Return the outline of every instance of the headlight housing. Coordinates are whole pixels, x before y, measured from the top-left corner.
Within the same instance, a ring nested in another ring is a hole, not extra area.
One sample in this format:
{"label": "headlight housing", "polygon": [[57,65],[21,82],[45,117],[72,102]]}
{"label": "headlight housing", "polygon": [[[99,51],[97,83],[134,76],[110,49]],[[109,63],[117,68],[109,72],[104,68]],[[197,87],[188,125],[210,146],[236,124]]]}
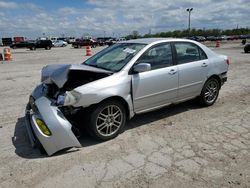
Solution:
{"label": "headlight housing", "polygon": [[57,101],[57,105],[60,106],[69,106],[74,104],[77,103],[80,97],[80,94],[77,92],[73,90],[71,91],[66,91],[65,94],[61,95],[58,96]]}

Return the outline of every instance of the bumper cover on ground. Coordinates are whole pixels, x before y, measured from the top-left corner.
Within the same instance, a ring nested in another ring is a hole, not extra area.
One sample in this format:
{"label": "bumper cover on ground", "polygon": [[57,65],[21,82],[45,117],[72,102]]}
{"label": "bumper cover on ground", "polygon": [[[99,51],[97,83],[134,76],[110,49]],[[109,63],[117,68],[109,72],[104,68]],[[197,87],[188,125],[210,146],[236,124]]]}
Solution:
{"label": "bumper cover on ground", "polygon": [[[32,146],[34,146],[37,138],[49,156],[60,150],[67,148],[76,147],[81,147],[81,145],[72,131],[72,126],[68,120],[64,116],[60,110],[55,106],[53,106],[51,100],[43,96],[35,100],[35,104],[39,112],[34,112],[31,110],[26,110],[26,125]],[[50,136],[45,135],[40,129],[36,122],[36,118],[42,119],[45,123],[51,132],[53,134]]]}

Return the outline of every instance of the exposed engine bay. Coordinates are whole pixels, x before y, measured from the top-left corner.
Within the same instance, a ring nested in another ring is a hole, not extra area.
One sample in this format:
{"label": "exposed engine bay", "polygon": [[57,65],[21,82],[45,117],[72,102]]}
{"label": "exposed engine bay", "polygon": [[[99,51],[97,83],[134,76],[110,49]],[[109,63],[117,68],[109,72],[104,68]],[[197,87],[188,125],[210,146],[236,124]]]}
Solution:
{"label": "exposed engine bay", "polygon": [[73,90],[73,89],[88,83],[104,78],[112,74],[111,72],[93,67],[91,67],[84,65],[50,65],[43,68],[42,72],[42,76],[41,80],[43,84],[43,94],[47,97],[54,101],[56,106],[60,109],[64,116],[69,120],[72,125],[72,130],[76,136],[76,137],[80,137],[80,132],[79,127],[84,127],[78,123],[82,121],[83,116],[79,115],[79,114],[83,113],[87,110],[79,106],[78,108],[71,106],[58,106],[56,103],[59,95],[64,95],[65,92]]}
{"label": "exposed engine bay", "polygon": [[108,76],[112,74],[112,72],[97,68],[84,65],[70,65],[64,64],[66,65],[49,65],[43,68],[42,70],[42,74],[41,81],[46,85],[47,89],[47,96],[53,99],[57,98],[59,94],[65,93],[66,91],[70,91],[77,87],[81,86],[88,83],[101,79]]}

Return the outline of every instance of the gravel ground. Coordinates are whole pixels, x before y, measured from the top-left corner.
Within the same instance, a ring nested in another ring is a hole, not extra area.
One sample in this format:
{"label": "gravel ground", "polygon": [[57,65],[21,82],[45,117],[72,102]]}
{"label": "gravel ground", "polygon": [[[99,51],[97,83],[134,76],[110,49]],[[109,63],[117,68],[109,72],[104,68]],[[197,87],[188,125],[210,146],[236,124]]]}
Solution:
{"label": "gravel ground", "polygon": [[[25,49],[12,50],[14,61],[0,63],[0,145],[0,187],[6,188],[15,187],[55,187],[150,187],[250,187],[250,71],[250,54],[244,54],[242,48],[239,43],[222,43],[222,47],[214,49],[218,53],[229,55],[231,62],[228,77],[228,81],[222,88],[217,102],[213,106],[203,109],[192,101],[184,103],[134,117],[128,124],[125,131],[113,140],[101,143],[93,141],[88,135],[84,135],[80,140],[83,147],[79,149],[73,149],[61,152],[51,157],[40,154],[38,150],[31,148],[29,142],[24,120],[24,111],[29,95],[35,86],[40,80],[40,70],[45,64],[66,63],[80,63],[86,58],[84,49],[56,48],[47,51],[43,50],[30,51]],[[100,51],[97,47],[93,52]]]}

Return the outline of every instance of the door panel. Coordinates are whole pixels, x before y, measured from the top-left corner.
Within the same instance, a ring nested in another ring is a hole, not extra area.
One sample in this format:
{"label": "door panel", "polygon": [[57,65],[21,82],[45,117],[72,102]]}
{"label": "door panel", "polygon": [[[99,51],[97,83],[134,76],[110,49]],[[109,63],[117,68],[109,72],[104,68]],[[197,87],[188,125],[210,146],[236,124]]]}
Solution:
{"label": "door panel", "polygon": [[178,98],[179,100],[192,97],[200,94],[201,90],[206,79],[208,66],[208,60],[200,60],[202,61],[197,61],[184,64],[178,65],[179,77],[179,83]]}
{"label": "door panel", "polygon": [[175,66],[170,66],[172,67],[168,67],[149,71],[137,74],[132,75],[132,89],[133,93],[134,105],[135,112],[137,112],[156,107],[169,103],[174,102],[177,98],[178,78],[178,74],[177,67]]}
{"label": "door panel", "polygon": [[176,52],[176,56],[177,66],[179,74],[178,93],[178,100],[184,100],[188,98],[194,97],[200,94],[203,85],[206,79],[208,71],[209,64],[206,55],[196,44],[189,42],[175,42],[174,44]]}

